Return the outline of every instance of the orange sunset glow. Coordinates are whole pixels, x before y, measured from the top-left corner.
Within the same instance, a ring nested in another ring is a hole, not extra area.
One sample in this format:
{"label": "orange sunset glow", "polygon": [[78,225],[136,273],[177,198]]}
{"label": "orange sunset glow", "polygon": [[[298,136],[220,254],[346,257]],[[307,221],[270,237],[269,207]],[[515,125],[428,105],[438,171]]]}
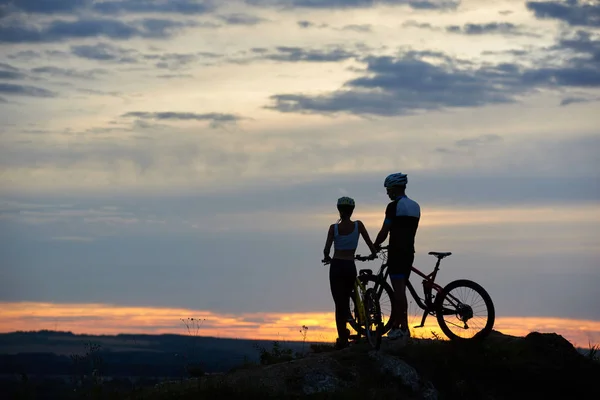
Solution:
{"label": "orange sunset glow", "polygon": [[[47,330],[70,331],[76,334],[98,334],[115,335],[121,333],[160,334],[166,333],[179,334],[188,334],[226,338],[279,340],[296,341],[301,340],[300,328],[304,325],[308,327],[307,341],[335,341],[336,333],[333,312],[277,313],[252,313],[230,314],[180,308],[131,307],[106,304],[65,304],[21,302],[19,303],[0,303],[0,332]],[[496,320],[494,329],[508,335],[523,336],[532,331],[560,334],[576,346],[587,347],[600,341],[600,321],[580,320],[560,318],[498,316]],[[444,338],[434,318],[429,318],[424,328],[412,330],[412,336],[427,338],[432,336],[432,331]],[[192,322],[187,318],[193,318],[200,322]]]}

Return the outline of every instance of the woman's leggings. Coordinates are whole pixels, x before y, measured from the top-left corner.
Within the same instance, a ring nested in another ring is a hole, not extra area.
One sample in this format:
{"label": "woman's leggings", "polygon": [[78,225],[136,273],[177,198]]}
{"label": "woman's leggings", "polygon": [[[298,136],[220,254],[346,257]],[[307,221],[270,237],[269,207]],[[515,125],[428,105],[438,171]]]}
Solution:
{"label": "woman's leggings", "polygon": [[354,260],[343,260],[333,258],[330,264],[329,278],[331,291],[335,305],[335,315],[338,334],[338,338],[344,340],[348,339],[346,328],[347,319],[350,317],[349,312],[349,303],[354,284],[357,274],[357,272]]}

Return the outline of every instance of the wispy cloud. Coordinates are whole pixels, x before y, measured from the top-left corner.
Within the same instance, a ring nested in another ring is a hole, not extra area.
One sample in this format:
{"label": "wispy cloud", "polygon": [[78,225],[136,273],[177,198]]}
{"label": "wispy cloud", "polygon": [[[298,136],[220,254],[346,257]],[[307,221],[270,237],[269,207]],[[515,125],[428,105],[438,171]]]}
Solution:
{"label": "wispy cloud", "polygon": [[469,23],[462,26],[455,25],[447,26],[445,31],[452,33],[459,33],[469,35],[497,34],[515,36],[530,36],[537,37],[540,35],[527,31],[521,26],[506,22],[490,22],[492,23],[479,24]]}
{"label": "wispy cloud", "polygon": [[245,0],[246,4],[258,6],[280,7],[284,9],[305,8],[330,9],[335,8],[345,9],[346,8],[367,8],[379,5],[400,6],[410,6],[411,8],[425,10],[436,10],[455,9],[460,4],[460,0],[364,0]]}
{"label": "wispy cloud", "polygon": [[34,86],[17,84],[4,83],[0,83],[0,93],[8,95],[16,95],[34,97],[48,98],[57,96],[57,93],[46,89]]}
{"label": "wispy cloud", "polygon": [[203,114],[188,112],[129,112],[122,115],[122,117],[127,118],[131,117],[145,119],[150,119],[168,121],[188,121],[192,120],[197,121],[210,121],[212,127],[217,127],[225,123],[235,123],[246,118],[237,115],[224,113],[203,113]]}
{"label": "wispy cloud", "polygon": [[113,19],[101,18],[86,18],[72,21],[64,20],[54,20],[46,23],[34,24],[23,21],[11,21],[0,26],[0,43],[24,43],[47,42],[61,42],[69,39],[99,37],[119,40],[130,39],[136,37],[162,39],[170,37],[185,28],[197,26],[196,22],[190,20],[186,21],[177,21],[165,19],[152,18],[140,19],[128,22]]}
{"label": "wispy cloud", "polygon": [[69,0],[37,1],[17,0],[3,6],[4,11],[8,16],[12,13],[26,12],[32,14],[52,15],[69,14],[78,14],[88,12],[92,12],[109,15],[118,15],[128,13],[137,13],[184,14],[191,15],[205,14],[214,10],[214,1],[210,0],[111,0],[104,1],[84,0]]}

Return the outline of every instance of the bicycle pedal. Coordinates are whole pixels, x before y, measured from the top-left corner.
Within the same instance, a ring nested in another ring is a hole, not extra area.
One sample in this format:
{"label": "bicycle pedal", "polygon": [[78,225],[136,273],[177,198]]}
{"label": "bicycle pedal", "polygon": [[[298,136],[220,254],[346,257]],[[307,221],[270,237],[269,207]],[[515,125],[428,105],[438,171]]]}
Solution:
{"label": "bicycle pedal", "polygon": [[423,325],[418,325],[416,326],[412,327],[414,328],[420,328],[425,326]]}

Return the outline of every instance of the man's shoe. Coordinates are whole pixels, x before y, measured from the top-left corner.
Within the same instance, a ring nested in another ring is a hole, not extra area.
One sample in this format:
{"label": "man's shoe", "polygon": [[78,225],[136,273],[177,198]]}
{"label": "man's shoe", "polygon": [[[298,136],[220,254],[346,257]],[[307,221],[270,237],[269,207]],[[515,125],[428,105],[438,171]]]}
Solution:
{"label": "man's shoe", "polygon": [[387,337],[390,339],[394,340],[402,337],[403,335],[402,331],[398,328],[393,328],[387,333]]}
{"label": "man's shoe", "polygon": [[405,329],[399,329],[400,332],[399,337],[405,344],[411,336],[410,337],[410,332],[408,329],[404,328]]}

